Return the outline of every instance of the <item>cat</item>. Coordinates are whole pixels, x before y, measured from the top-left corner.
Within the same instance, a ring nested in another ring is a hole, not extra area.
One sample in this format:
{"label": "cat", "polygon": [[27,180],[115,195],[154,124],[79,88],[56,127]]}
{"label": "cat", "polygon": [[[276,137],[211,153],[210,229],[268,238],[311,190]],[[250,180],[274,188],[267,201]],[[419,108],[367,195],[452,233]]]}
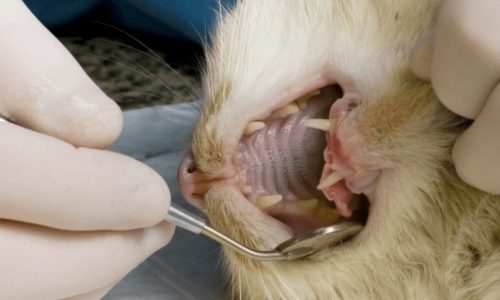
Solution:
{"label": "cat", "polygon": [[359,211],[368,210],[364,229],[351,240],[297,261],[262,262],[248,259],[225,248],[225,260],[234,298],[253,299],[500,299],[500,199],[469,186],[457,177],[450,157],[451,147],[468,123],[442,106],[433,92],[430,83],[419,80],[410,72],[409,61],[412,50],[422,37],[433,28],[439,1],[431,0],[372,1],[312,0],[243,0],[224,13],[207,48],[206,68],[203,78],[204,107],[193,135],[192,152],[182,163],[179,172],[179,181],[184,197],[204,211],[214,227],[250,247],[267,251],[294,235],[348,218]]}

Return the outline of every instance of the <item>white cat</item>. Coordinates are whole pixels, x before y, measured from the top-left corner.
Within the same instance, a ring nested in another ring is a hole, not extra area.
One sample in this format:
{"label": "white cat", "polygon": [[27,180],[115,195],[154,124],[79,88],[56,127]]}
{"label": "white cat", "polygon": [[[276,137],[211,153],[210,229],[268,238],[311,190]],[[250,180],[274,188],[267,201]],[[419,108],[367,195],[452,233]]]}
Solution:
{"label": "white cat", "polygon": [[435,97],[430,85],[415,78],[408,69],[410,52],[422,35],[432,28],[438,1],[424,0],[377,1],[307,0],[248,0],[239,2],[233,10],[225,14],[208,49],[207,66],[204,78],[204,108],[193,137],[192,155],[181,164],[179,177],[184,196],[205,211],[213,226],[248,246],[261,249],[270,249],[295,234],[335,222],[363,209],[369,209],[365,229],[352,240],[303,260],[287,262],[261,262],[249,260],[228,250],[225,255],[235,297],[250,299],[500,299],[500,199],[467,186],[456,175],[450,161],[450,147],[464,128],[464,121],[446,110]]}

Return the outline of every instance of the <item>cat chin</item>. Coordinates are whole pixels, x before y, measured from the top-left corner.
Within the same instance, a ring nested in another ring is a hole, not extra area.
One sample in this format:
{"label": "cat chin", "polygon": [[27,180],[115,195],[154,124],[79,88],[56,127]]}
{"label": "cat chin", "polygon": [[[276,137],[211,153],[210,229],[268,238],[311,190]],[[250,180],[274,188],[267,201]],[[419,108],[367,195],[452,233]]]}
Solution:
{"label": "cat chin", "polygon": [[209,220],[211,225],[224,231],[226,234],[250,247],[261,250],[271,250],[281,243],[293,237],[293,232],[291,227],[269,215],[250,202],[235,188],[228,186],[217,186],[209,190],[205,195],[204,200],[203,211],[209,216]]}
{"label": "cat chin", "polygon": [[[267,251],[274,250],[278,245],[304,231],[308,231],[312,228],[316,228],[328,225],[331,223],[319,223],[313,218],[308,217],[303,214],[299,214],[295,215],[291,214],[283,215],[263,210],[252,203],[238,190],[232,187],[226,186],[219,186],[211,189],[205,194],[203,210],[209,218],[209,223],[214,227],[225,232],[224,233],[248,247],[263,251]],[[369,201],[364,197],[359,196],[357,202],[359,206],[352,217],[359,221],[366,223],[368,219],[369,205]],[[344,241],[344,245],[350,244],[349,241]],[[370,223],[374,223],[373,217]]]}

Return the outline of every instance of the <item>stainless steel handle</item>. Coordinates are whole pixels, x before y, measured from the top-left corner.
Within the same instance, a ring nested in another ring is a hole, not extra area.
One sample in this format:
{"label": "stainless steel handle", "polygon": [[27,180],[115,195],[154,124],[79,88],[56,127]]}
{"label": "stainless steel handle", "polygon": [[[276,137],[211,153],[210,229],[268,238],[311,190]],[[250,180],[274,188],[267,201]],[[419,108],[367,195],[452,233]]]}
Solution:
{"label": "stainless steel handle", "polygon": [[171,205],[164,220],[171,222],[184,229],[193,233],[198,234],[202,233],[203,229],[206,225],[206,221],[193,214],[189,212],[179,208]]}
{"label": "stainless steel handle", "polygon": [[276,250],[270,251],[260,251],[248,248],[244,246],[206,224],[206,221],[187,211],[171,205],[167,214],[164,220],[171,222],[184,229],[196,234],[202,234],[221,244],[230,248],[246,257],[261,260],[281,260],[294,259],[289,257]]}
{"label": "stainless steel handle", "polygon": [[286,260],[291,259],[287,256],[283,255],[280,251],[276,250],[268,251],[262,251],[249,248],[232,239],[211,227],[205,226],[203,229],[202,234],[214,240],[240,254],[248,258],[264,261],[275,260]]}

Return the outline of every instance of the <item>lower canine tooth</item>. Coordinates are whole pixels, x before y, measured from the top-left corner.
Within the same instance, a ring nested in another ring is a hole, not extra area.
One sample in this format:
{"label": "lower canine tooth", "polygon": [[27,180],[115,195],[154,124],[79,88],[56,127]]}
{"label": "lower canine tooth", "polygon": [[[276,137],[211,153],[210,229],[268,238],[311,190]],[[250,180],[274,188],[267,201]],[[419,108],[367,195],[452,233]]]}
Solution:
{"label": "lower canine tooth", "polygon": [[329,221],[333,221],[339,218],[339,215],[336,209],[333,208],[323,207],[317,212],[317,217],[322,220]]}
{"label": "lower canine tooth", "polygon": [[317,185],[317,189],[321,190],[326,188],[336,183],[344,178],[341,173],[337,171],[333,171],[333,172],[320,182],[318,186]]}
{"label": "lower canine tooth", "polygon": [[325,131],[329,131],[331,126],[331,123],[329,119],[306,119],[301,122],[304,126],[321,130]]}
{"label": "lower canine tooth", "polygon": [[304,200],[300,200],[296,202],[296,204],[299,210],[307,212],[313,212],[317,207],[318,203],[318,199],[313,198],[313,199]]}
{"label": "lower canine tooth", "polygon": [[256,202],[256,203],[259,208],[264,209],[268,208],[282,201],[283,198],[282,195],[276,194],[277,195],[261,196],[257,197]]}
{"label": "lower canine tooth", "polygon": [[244,131],[244,135],[246,136],[250,135],[256,131],[257,131],[265,127],[265,122],[255,121],[253,122],[248,123]]}
{"label": "lower canine tooth", "polygon": [[295,113],[296,113],[300,110],[296,103],[291,103],[279,109],[273,113],[274,116],[278,118],[283,118]]}

